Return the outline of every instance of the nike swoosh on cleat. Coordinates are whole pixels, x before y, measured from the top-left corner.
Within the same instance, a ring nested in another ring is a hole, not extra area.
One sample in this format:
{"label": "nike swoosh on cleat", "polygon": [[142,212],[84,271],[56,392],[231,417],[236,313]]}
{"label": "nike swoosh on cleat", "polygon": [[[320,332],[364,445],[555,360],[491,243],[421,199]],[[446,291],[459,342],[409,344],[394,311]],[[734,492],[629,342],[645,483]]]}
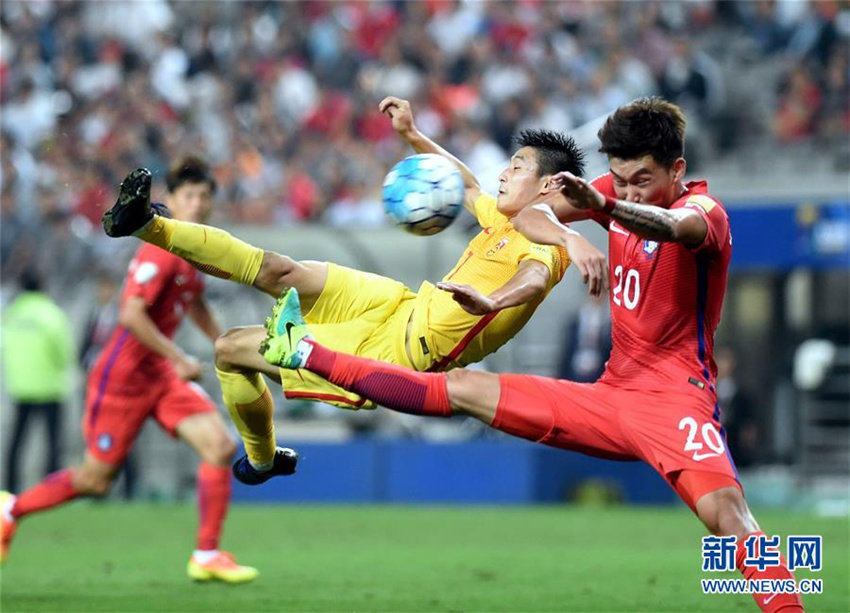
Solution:
{"label": "nike swoosh on cleat", "polygon": [[292,322],[288,321],[285,324],[285,330],[290,347],[292,347],[291,331],[295,326]]}

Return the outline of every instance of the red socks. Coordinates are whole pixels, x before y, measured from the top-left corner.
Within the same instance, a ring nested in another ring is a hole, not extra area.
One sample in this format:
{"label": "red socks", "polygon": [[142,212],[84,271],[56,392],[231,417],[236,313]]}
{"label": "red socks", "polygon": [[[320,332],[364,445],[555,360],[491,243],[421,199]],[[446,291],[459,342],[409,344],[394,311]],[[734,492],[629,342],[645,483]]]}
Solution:
{"label": "red socks", "polygon": [[[745,566],[744,561],[747,555],[745,543],[748,537],[755,535],[763,535],[763,532],[755,532],[747,535],[737,543],[736,565],[746,580],[779,580],[794,579],[793,575],[788,569],[786,558],[780,556],[780,566],[769,566],[761,570],[754,566]],[[775,613],[781,611],[785,613],[803,613],[802,601],[799,594],[790,594],[777,593],[773,594],[753,594],[753,598],[761,610],[766,613]]]}
{"label": "red socks", "polygon": [[18,519],[32,513],[52,508],[74,499],[80,495],[74,488],[71,481],[72,469],[65,469],[48,475],[44,480],[19,495],[11,511],[12,518]]}
{"label": "red socks", "polygon": [[221,467],[202,462],[199,467],[197,475],[197,497],[199,512],[199,523],[196,548],[200,550],[212,550],[217,549],[225,516],[227,512],[231,495],[231,479],[230,468],[226,466]]}
{"label": "red socks", "polygon": [[[200,518],[197,540],[197,549],[204,550],[217,549],[224,519],[229,505],[231,492],[231,476],[229,466],[219,467],[201,462],[197,477],[198,502]],[[10,512],[13,518],[19,519],[29,514],[55,507],[74,499],[80,495],[72,485],[72,469],[66,469],[52,474],[36,485],[20,494]]]}
{"label": "red socks", "polygon": [[392,410],[417,415],[450,417],[452,413],[447,390],[445,373],[421,373],[408,368],[360,357],[335,352],[310,340],[304,340],[313,346],[305,365],[306,369],[349,391],[356,393]]}

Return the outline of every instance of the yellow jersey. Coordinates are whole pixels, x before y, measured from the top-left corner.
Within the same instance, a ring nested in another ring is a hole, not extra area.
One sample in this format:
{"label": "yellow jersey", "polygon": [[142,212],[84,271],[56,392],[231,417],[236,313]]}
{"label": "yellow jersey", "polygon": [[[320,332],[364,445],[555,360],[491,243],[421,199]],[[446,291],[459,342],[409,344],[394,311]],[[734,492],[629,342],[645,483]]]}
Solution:
{"label": "yellow jersey", "polygon": [[498,212],[495,197],[483,193],[474,204],[475,215],[482,229],[470,242],[454,268],[444,277],[442,281],[469,285],[486,295],[507,283],[517,272],[522,261],[529,259],[540,261],[549,269],[550,275],[545,291],[533,301],[482,316],[469,314],[456,303],[450,293],[438,289],[431,283],[423,281],[415,299],[409,344],[415,368],[419,370],[444,370],[477,362],[503,345],[521,329],[554,286],[562,279],[570,260],[563,248],[532,243],[515,230],[509,218]]}

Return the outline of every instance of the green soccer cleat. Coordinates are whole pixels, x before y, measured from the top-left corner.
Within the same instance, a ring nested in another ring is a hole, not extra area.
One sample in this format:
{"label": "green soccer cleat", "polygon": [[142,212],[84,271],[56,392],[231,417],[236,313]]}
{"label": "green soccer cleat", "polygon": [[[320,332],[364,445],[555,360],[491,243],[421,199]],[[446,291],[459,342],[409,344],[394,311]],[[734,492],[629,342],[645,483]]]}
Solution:
{"label": "green soccer cleat", "polygon": [[268,363],[287,369],[295,369],[302,368],[306,361],[307,355],[299,349],[300,340],[311,338],[309,330],[302,316],[297,289],[291,288],[279,297],[273,308],[272,316],[266,319],[265,326],[267,334],[265,339],[261,344],[259,350]]}
{"label": "green soccer cleat", "polygon": [[187,575],[193,580],[198,582],[219,581],[232,584],[244,583],[252,581],[260,574],[256,568],[237,564],[232,554],[221,550],[211,559],[203,563],[198,561],[193,554],[187,565]]}

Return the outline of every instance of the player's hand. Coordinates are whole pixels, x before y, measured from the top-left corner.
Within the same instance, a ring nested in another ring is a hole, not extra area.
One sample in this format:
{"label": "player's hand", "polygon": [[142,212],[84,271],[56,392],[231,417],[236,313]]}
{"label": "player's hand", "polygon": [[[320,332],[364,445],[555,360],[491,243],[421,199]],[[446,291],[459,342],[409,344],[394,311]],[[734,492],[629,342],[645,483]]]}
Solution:
{"label": "player's hand", "polygon": [[565,248],[573,265],[577,267],[582,276],[582,281],[588,285],[589,295],[598,296],[607,291],[609,286],[608,279],[608,272],[605,255],[582,236],[577,234],[570,234],[566,240]]}
{"label": "player's hand", "polygon": [[473,315],[484,315],[492,312],[498,310],[495,301],[488,297],[469,285],[440,282],[435,286],[439,289],[451,293],[453,298],[461,307],[465,311]]}
{"label": "player's hand", "polygon": [[202,379],[202,364],[198,360],[191,356],[183,356],[173,362],[175,370],[179,378],[185,381],[196,381]]}
{"label": "player's hand", "polygon": [[379,103],[379,110],[391,118],[393,129],[403,138],[416,131],[413,119],[413,115],[409,101],[392,96],[388,96]]}
{"label": "player's hand", "polygon": [[582,178],[578,177],[567,171],[554,174],[552,178],[552,186],[556,189],[560,189],[571,205],[578,209],[593,210],[603,210],[605,203],[605,199],[604,195]]}

